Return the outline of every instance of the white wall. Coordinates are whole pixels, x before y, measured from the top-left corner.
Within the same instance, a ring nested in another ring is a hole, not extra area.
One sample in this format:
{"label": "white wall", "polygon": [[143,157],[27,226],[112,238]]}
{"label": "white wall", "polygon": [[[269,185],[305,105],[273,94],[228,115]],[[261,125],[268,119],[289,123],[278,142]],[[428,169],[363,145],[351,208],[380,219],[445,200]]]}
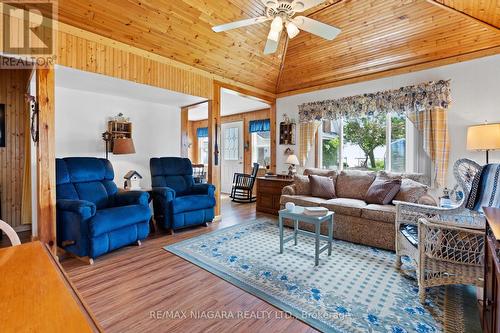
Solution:
{"label": "white wall", "polygon": [[123,186],[123,176],[130,170],[137,170],[144,178],[140,184],[144,187],[149,187],[151,183],[149,161],[151,157],[172,156],[180,156],[180,109],[162,104],[149,103],[144,101],[78,90],[56,87],[56,157],[86,156],[105,157],[104,141],[101,136],[107,129],[107,121],[111,117],[121,113],[130,118],[133,125],[133,137],[136,153],[131,155],[114,155],[110,153],[109,158],[113,165],[115,173],[115,181],[119,187]]}
{"label": "white wall", "polygon": [[[466,157],[477,161],[482,164],[485,162],[485,152],[472,152],[466,150],[466,128],[470,125],[486,122],[500,122],[500,55],[488,57],[407,74],[349,85],[281,98],[277,100],[277,129],[282,119],[282,115],[285,113],[298,122],[298,106],[303,103],[338,98],[390,89],[395,89],[405,86],[434,80],[451,79],[451,90],[453,102],[449,111],[449,131],[451,139],[450,170],[457,159]],[[277,145],[277,173],[286,171],[284,151],[288,146]],[[500,162],[500,151],[490,153],[490,162]],[[448,174],[448,185],[455,185],[451,170]],[[314,151],[310,156],[307,166],[312,166],[314,162]],[[299,146],[290,146],[298,155]],[[299,131],[297,127],[297,144],[299,141]],[[277,142],[279,142],[279,133],[277,133]]]}

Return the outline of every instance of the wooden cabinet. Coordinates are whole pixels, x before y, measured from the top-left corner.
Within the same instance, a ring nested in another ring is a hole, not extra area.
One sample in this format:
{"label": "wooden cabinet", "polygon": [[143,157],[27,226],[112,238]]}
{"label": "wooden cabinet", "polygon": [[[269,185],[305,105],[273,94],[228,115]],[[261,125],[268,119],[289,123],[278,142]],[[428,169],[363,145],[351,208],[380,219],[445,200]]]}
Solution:
{"label": "wooden cabinet", "polygon": [[500,209],[494,208],[485,208],[485,213],[487,220],[486,234],[485,255],[484,296],[482,316],[482,323],[484,332],[489,333],[500,333],[500,246]]}
{"label": "wooden cabinet", "polygon": [[293,184],[293,179],[288,178],[283,176],[279,176],[275,177],[257,177],[257,211],[271,214],[278,215],[278,211],[280,210],[280,200],[281,194],[283,187]]}
{"label": "wooden cabinet", "polygon": [[111,139],[112,137],[111,143],[108,148],[108,152],[113,152],[113,143],[114,139],[119,138],[132,138],[132,123],[127,121],[123,121],[111,120],[109,121],[108,122],[108,132],[111,133]]}

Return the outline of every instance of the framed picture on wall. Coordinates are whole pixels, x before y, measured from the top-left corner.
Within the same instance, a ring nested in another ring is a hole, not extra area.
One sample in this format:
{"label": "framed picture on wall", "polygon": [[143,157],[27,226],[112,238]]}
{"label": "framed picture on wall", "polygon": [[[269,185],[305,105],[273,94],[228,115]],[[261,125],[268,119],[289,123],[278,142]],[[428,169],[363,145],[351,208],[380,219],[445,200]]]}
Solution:
{"label": "framed picture on wall", "polygon": [[5,126],[6,119],[5,108],[5,104],[0,104],[0,147],[5,147],[5,139],[6,135]]}

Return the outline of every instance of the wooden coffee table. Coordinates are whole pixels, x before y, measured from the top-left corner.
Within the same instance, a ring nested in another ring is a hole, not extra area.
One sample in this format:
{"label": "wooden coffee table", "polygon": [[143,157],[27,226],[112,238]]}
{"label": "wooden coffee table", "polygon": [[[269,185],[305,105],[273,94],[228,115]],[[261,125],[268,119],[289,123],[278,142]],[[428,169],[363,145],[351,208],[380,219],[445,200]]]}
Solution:
{"label": "wooden coffee table", "polygon": [[[294,244],[297,245],[297,235],[300,234],[305,236],[315,238],[315,266],[318,266],[319,262],[319,254],[328,249],[328,256],[330,256],[332,251],[333,230],[334,216],[334,212],[329,211],[326,215],[319,217],[302,214],[304,213],[304,207],[296,206],[293,211],[285,209],[279,211],[279,221],[280,243],[280,254],[282,254],[284,249],[284,244],[290,241],[294,240]],[[294,234],[284,239],[284,229],[283,220],[285,217],[294,221]],[[313,224],[315,232],[311,232],[304,230],[298,228],[298,221]],[[328,223],[328,236],[321,235],[320,232],[321,223]],[[328,242],[324,247],[320,248],[320,240],[324,240]]]}

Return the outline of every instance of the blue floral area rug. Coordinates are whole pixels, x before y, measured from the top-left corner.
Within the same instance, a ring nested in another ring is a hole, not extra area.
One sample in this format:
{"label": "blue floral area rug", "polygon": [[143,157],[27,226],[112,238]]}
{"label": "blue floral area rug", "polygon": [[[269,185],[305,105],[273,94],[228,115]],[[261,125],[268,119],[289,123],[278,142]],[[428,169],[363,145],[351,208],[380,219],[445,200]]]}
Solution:
{"label": "blue floral area rug", "polygon": [[[285,252],[279,255],[279,230],[276,223],[263,219],[224,229],[164,247],[169,251],[195,264],[305,322],[315,328],[325,332],[391,332],[395,333],[414,332],[480,332],[479,317],[475,295],[475,289],[462,286],[436,287],[428,290],[426,303],[422,305],[418,300],[418,289],[416,281],[411,274],[404,274],[394,268],[395,253],[341,241],[334,241],[332,255],[328,256],[326,251],[321,254],[319,267],[314,267],[314,240],[300,235],[297,247],[291,242],[285,244]],[[292,230],[285,230],[285,236],[292,234]]]}

